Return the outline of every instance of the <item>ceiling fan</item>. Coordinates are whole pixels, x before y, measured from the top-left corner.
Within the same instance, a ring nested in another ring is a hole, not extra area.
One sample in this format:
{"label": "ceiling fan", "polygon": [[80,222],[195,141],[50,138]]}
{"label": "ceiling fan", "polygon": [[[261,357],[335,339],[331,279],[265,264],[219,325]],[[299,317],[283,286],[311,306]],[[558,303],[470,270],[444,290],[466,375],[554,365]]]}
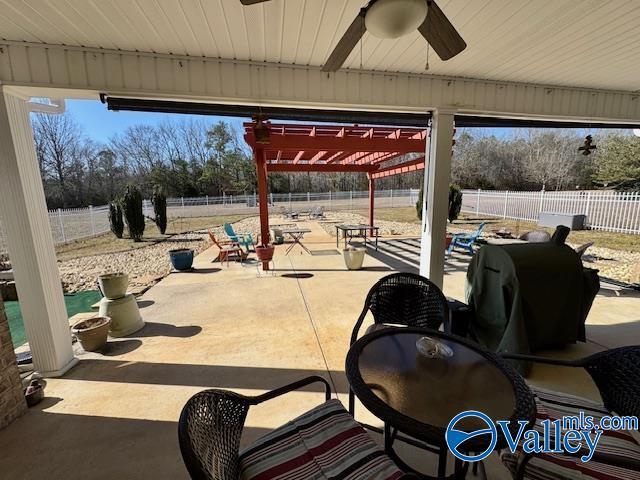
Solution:
{"label": "ceiling fan", "polygon": [[[325,72],[334,72],[340,68],[366,31],[380,38],[398,38],[417,29],[443,61],[451,58],[463,51],[468,46],[439,7],[434,0],[370,0],[360,11],[337,44],[322,68]],[[251,5],[265,2],[271,0],[239,0],[244,5]]]}

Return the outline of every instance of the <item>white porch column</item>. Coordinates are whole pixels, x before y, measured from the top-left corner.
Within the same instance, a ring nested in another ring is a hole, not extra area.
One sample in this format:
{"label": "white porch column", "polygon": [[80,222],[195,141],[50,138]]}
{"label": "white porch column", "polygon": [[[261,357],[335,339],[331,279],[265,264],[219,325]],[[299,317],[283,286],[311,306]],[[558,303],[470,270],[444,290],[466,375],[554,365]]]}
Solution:
{"label": "white porch column", "polygon": [[430,138],[427,155],[428,161],[425,168],[420,262],[420,274],[428,278],[442,289],[444,269],[444,250],[448,210],[448,196],[451,173],[451,165],[452,143],[454,124],[454,112],[439,110],[433,112]]}
{"label": "white porch column", "polygon": [[0,220],[6,236],[8,250],[12,264],[26,332],[34,360],[34,367],[44,376],[60,376],[78,361],[73,354],[69,328],[41,177],[36,156],[28,106],[25,100],[7,92],[6,87],[0,86],[0,191],[2,195],[0,202]]}

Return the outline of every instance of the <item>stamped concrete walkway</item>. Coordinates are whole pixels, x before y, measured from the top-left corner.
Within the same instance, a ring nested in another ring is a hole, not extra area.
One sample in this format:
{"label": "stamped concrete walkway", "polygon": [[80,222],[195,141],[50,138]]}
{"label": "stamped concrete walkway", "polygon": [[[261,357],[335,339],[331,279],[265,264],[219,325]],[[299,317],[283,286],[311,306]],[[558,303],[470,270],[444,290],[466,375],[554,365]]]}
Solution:
{"label": "stamped concrete walkway", "polygon": [[[335,249],[335,241],[315,222],[297,222],[313,230],[303,241],[315,254],[309,255],[296,246],[288,256],[284,255],[285,245],[276,248],[275,276],[257,276],[256,263],[224,265],[212,262],[217,252],[211,248],[196,258],[194,272],[171,274],[147,292],[139,301],[146,328],[128,338],[113,340],[105,355],[80,353],[81,363],[63,378],[48,380],[45,401],[0,433],[0,477],[27,479],[143,479],[187,479],[177,444],[177,421],[181,408],[190,396],[205,388],[226,388],[252,396],[315,373],[330,379],[340,399],[346,404],[348,388],[343,369],[350,333],[369,289],[380,277],[399,270],[417,270],[419,240],[394,238],[383,241],[378,252],[370,251],[362,271],[346,272],[341,254]],[[622,344],[640,343],[640,299],[605,287],[597,299],[589,321],[588,336],[592,343],[574,346],[556,355],[574,356]],[[251,410],[243,442],[249,441],[323,401],[320,388],[315,387],[270,401]],[[536,368],[530,381],[592,396],[597,395],[585,375],[565,369]],[[445,294],[462,299],[467,257],[454,255],[447,263]],[[488,464],[490,479],[510,478],[494,457]],[[411,460],[430,469],[433,459],[409,450],[402,452]],[[359,419],[376,422],[360,408]]]}

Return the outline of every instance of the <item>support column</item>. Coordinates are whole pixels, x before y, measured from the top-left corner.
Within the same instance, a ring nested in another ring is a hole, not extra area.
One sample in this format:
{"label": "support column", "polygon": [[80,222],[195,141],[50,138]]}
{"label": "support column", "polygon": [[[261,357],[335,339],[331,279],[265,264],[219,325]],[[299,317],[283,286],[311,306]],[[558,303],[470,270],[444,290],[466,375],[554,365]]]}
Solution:
{"label": "support column", "polygon": [[[369,190],[369,226],[374,226],[374,218],[375,196],[375,182],[374,178],[372,178],[371,174],[368,174],[369,186],[368,184]],[[368,234],[373,235],[373,230],[370,230]]]}
{"label": "support column", "polygon": [[[266,160],[264,152],[262,149],[254,149],[254,157],[256,164],[258,191],[258,196],[260,220],[260,229],[261,243],[265,244],[269,243],[270,236],[269,229],[268,196],[268,186],[267,179]],[[268,262],[263,262],[263,270],[268,270]]]}
{"label": "support column", "polygon": [[451,170],[452,141],[454,130],[454,112],[440,110],[433,113],[430,137],[427,147],[427,159],[425,167],[423,204],[420,267],[420,274],[428,278],[442,289],[444,269],[444,251],[448,210],[448,196]]}
{"label": "support column", "polygon": [[78,361],[73,354],[69,327],[53,242],[42,182],[36,157],[28,106],[26,101],[7,92],[5,87],[0,86],[0,190],[4,198],[0,203],[0,220],[6,235],[8,249],[13,268],[26,333],[33,356],[35,369],[43,375],[51,377],[62,375]]}

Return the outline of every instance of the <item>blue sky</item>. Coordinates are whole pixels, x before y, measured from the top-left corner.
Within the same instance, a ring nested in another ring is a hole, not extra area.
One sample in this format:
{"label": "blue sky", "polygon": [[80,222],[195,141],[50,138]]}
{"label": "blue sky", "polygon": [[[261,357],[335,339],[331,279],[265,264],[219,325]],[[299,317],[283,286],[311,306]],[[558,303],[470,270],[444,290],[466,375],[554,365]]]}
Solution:
{"label": "blue sky", "polygon": [[107,110],[107,106],[99,101],[91,100],[66,100],[66,109],[89,137],[96,141],[106,142],[114,135],[124,131],[127,127],[139,124],[155,125],[170,117],[181,118],[203,119],[212,123],[222,120],[232,124],[238,128],[242,128],[242,123],[247,120],[239,118],[196,115],[173,114],[122,111],[116,112]]}

